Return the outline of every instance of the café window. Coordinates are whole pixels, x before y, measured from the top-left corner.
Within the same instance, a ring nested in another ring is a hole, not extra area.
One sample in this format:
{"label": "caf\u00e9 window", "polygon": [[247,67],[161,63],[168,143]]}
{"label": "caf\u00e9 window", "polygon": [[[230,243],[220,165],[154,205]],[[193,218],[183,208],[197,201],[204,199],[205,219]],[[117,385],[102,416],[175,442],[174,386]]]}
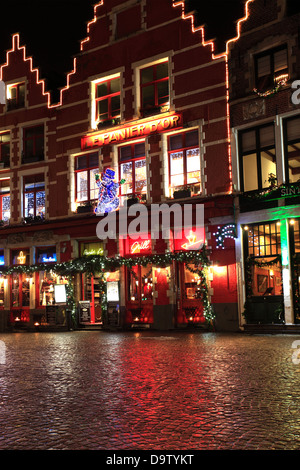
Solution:
{"label": "caf\u00e9 window", "polygon": [[64,276],[60,276],[50,270],[51,271],[40,271],[37,275],[37,280],[36,284],[37,290],[36,297],[37,303],[37,307],[44,307],[48,305],[55,305],[55,285],[66,285],[67,281]]}
{"label": "caf\u00e9 window", "polygon": [[300,116],[288,119],[284,121],[285,150],[286,170],[286,183],[292,183],[300,181]]}
{"label": "caf\u00e9 window", "polygon": [[120,179],[124,179],[125,181],[120,188],[121,196],[125,196],[136,195],[141,196],[147,193],[147,176],[146,165],[145,146],[144,142],[139,142],[128,145],[119,147]]}
{"label": "caf\u00e9 window", "polygon": [[6,168],[10,166],[10,132],[2,132],[4,133],[0,133],[0,169],[2,168]]}
{"label": "caf\u00e9 window", "polygon": [[245,259],[249,257],[250,261],[249,268],[251,272],[251,292],[253,296],[278,295],[282,295],[282,276],[280,259],[281,251],[280,222],[275,222],[260,224],[254,224],[250,226],[246,226],[243,231],[244,237]]}
{"label": "caf\u00e9 window", "polygon": [[25,163],[40,161],[44,160],[44,128],[43,124],[38,126],[31,127],[23,129],[23,145],[22,162]]}
{"label": "caf\u00e9 window", "polygon": [[26,176],[24,179],[24,217],[45,217],[45,184],[43,175],[34,175],[32,176]]}
{"label": "caf\u00e9 window", "polygon": [[19,83],[12,84],[7,86],[7,110],[11,110],[15,109],[22,108],[25,106],[25,82],[21,82]]}
{"label": "caf\u00e9 window", "polygon": [[276,178],[277,173],[276,166],[276,157],[275,142],[274,125],[270,124],[240,132],[239,139],[240,167],[241,190],[246,192],[270,187],[271,183],[271,177]]}
{"label": "caf\u00e9 window", "polygon": [[10,218],[10,180],[8,179],[3,179],[5,180],[0,180],[0,220],[5,221],[3,222],[8,222]]}
{"label": "caf\u00e9 window", "polygon": [[162,111],[167,111],[169,107],[169,81],[168,60],[145,67],[140,70],[141,103],[141,110],[143,115],[145,116],[161,112]]}
{"label": "caf\u00e9 window", "polygon": [[278,80],[283,77],[288,77],[288,60],[287,47],[288,46],[285,45],[263,52],[255,56],[255,85],[258,91],[263,91],[268,89],[272,89],[276,84]]}
{"label": "caf\u00e9 window", "polygon": [[75,166],[75,182],[76,202],[80,204],[96,200],[98,195],[98,188],[96,184],[95,176],[99,173],[99,164],[98,153],[93,153],[91,154],[86,154],[76,157]]}
{"label": "caf\u00e9 window", "polygon": [[127,300],[135,303],[139,306],[144,302],[151,301],[152,303],[153,293],[152,265],[141,266],[137,265],[127,270]]}
{"label": "caf\u00e9 window", "polygon": [[96,122],[104,122],[106,121],[120,118],[120,99],[121,95],[120,80],[120,76],[116,76],[108,79],[104,79],[95,83],[95,91],[96,113]]}
{"label": "caf\u00e9 window", "polygon": [[200,161],[200,153],[198,131],[194,130],[192,131],[169,136],[168,141],[169,170],[170,188],[170,196],[172,196],[175,188],[186,186],[195,186],[199,193],[201,180]]}
{"label": "caf\u00e9 window", "polygon": [[184,267],[184,298],[188,300],[194,300],[198,299],[198,300],[203,298],[202,288],[201,284],[201,280],[198,274],[193,271],[196,271],[196,267],[194,264],[190,264],[187,268],[186,264]]}

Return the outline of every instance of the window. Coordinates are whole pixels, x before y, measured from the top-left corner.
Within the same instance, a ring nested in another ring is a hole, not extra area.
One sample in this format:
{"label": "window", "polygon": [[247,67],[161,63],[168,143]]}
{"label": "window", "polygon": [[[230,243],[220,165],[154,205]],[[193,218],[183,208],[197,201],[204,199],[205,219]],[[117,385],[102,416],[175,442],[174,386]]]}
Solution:
{"label": "window", "polygon": [[256,88],[260,91],[266,90],[274,87],[276,80],[283,75],[288,75],[288,63],[287,46],[286,45],[258,54],[255,58],[255,82]]}
{"label": "window", "polygon": [[299,181],[300,177],[300,116],[295,118],[287,119],[284,123],[285,147],[286,169],[286,183],[293,183]]}
{"label": "window", "polygon": [[96,83],[95,85],[96,89],[96,122],[104,122],[108,120],[116,119],[120,117],[120,76],[109,79],[106,79]]}
{"label": "window", "polygon": [[120,174],[120,179],[124,179],[125,183],[121,185],[121,196],[146,194],[147,188],[146,158],[145,155],[145,146],[144,142],[141,142],[119,147],[119,152]]}
{"label": "window", "polygon": [[159,112],[162,107],[167,109],[162,110],[168,110],[169,100],[169,86],[168,61],[164,61],[144,68],[140,70],[141,98],[141,109],[144,116],[150,115]]}
{"label": "window", "polygon": [[280,222],[268,222],[270,223],[255,224],[244,228],[245,254],[246,259],[249,256],[252,261],[250,265],[251,275],[247,274],[251,283],[251,292],[253,296],[277,295],[281,295],[282,291],[282,277],[280,261],[276,259],[281,255]]}
{"label": "window", "polygon": [[240,153],[240,168],[241,188],[244,192],[270,187],[269,180],[272,174],[276,178],[276,159],[275,144],[274,125],[272,124],[241,132],[239,137]]}
{"label": "window", "polygon": [[0,133],[0,168],[3,167],[9,167],[10,165],[10,132],[2,132],[4,133]]}
{"label": "window", "polygon": [[25,83],[23,82],[21,83],[13,84],[7,86],[7,109],[9,110],[21,108],[25,106]]}
{"label": "window", "polygon": [[39,161],[44,160],[44,125],[39,125],[41,126],[37,126],[24,129],[23,140],[23,155],[22,162],[27,163]]}
{"label": "window", "polygon": [[24,217],[27,218],[40,216],[41,217],[45,217],[45,190],[44,175],[33,175],[24,179]]}
{"label": "window", "polygon": [[76,195],[76,203],[84,203],[96,200],[98,195],[98,188],[96,184],[95,176],[99,171],[99,164],[98,153],[94,153],[90,154],[86,154],[76,157],[75,166]]}
{"label": "window", "polygon": [[170,195],[172,196],[174,188],[189,185],[198,185],[200,189],[201,178],[200,165],[200,151],[199,147],[198,130],[187,132],[169,136],[168,142],[170,185]]}
{"label": "window", "polygon": [[10,218],[10,179],[0,180],[0,220],[7,222]]}

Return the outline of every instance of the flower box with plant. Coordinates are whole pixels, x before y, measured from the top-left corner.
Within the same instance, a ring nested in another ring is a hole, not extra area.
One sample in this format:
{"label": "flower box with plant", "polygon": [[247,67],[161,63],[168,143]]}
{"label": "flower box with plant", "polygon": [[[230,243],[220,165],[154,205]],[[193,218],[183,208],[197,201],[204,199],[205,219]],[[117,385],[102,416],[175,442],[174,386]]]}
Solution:
{"label": "flower box with plant", "polygon": [[173,195],[174,199],[180,199],[187,198],[191,196],[191,188],[188,186],[181,186],[183,187],[179,187],[174,190]]}

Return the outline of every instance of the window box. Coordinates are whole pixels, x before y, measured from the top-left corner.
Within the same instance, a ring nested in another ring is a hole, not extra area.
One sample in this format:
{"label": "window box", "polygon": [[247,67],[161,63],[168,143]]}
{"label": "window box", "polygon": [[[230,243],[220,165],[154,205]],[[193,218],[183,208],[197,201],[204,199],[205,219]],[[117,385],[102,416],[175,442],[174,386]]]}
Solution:
{"label": "window box", "polygon": [[77,213],[90,213],[94,211],[94,208],[92,204],[87,204],[83,205],[79,205],[77,208]]}
{"label": "window box", "polygon": [[136,196],[135,195],[133,196],[128,198],[127,201],[127,207],[129,207],[135,204],[136,204],[140,203],[140,199]]}
{"label": "window box", "polygon": [[117,119],[110,119],[103,121],[98,122],[97,127],[99,129],[107,127],[116,126],[116,125],[120,125],[120,118],[115,118]]}
{"label": "window box", "polygon": [[191,197],[191,189],[189,188],[182,188],[174,191],[173,195],[174,199],[181,199]]}
{"label": "window box", "polygon": [[38,224],[44,222],[45,220],[43,216],[39,216],[37,215],[35,216],[31,216],[25,217],[23,218],[23,222],[26,224]]}

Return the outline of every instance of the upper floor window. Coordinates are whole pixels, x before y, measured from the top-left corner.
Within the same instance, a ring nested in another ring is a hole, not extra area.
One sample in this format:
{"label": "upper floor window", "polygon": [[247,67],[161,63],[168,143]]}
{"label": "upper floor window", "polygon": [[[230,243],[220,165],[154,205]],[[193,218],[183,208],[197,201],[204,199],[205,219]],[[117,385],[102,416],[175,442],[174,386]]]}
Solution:
{"label": "upper floor window", "polygon": [[21,108],[25,106],[25,84],[26,83],[22,82],[20,83],[12,84],[7,86],[7,109],[9,110]]}
{"label": "upper floor window", "polygon": [[24,179],[24,217],[38,217],[36,216],[45,217],[45,188],[44,175],[34,175],[30,176],[26,176]]}
{"label": "upper floor window", "polygon": [[145,116],[160,112],[161,108],[165,108],[168,109],[169,103],[169,83],[168,60],[140,69],[141,102],[141,110],[143,115]]}
{"label": "upper floor window", "polygon": [[273,88],[279,78],[280,77],[288,75],[288,60],[287,47],[288,46],[285,45],[263,52],[255,56],[255,85],[258,91],[262,91]]}
{"label": "upper floor window", "polygon": [[300,179],[300,116],[288,119],[284,123],[285,145],[286,174],[286,182],[289,183],[298,182]]}
{"label": "upper floor window", "polygon": [[10,132],[2,132],[4,133],[0,133],[0,168],[5,167],[9,167],[10,165]]}
{"label": "upper floor window", "polygon": [[270,182],[271,178],[276,178],[277,173],[276,168],[275,136],[274,131],[274,124],[263,126],[240,132],[239,139],[240,167],[241,191],[247,191],[258,190],[270,187]]}
{"label": "upper floor window", "polygon": [[100,81],[95,83],[96,118],[96,122],[104,122],[110,120],[116,119],[120,117],[120,76],[119,76],[108,79],[104,79]]}
{"label": "upper floor window", "polygon": [[5,179],[0,181],[0,220],[7,222],[10,218],[10,181],[9,179]]}
{"label": "upper floor window", "polygon": [[38,126],[30,127],[24,129],[23,138],[23,155],[22,162],[25,163],[40,161],[44,159],[44,128],[43,124]]}
{"label": "upper floor window", "polygon": [[168,139],[169,170],[170,188],[170,196],[172,196],[175,188],[190,185],[196,185],[200,187],[201,179],[200,158],[200,154],[198,133],[197,129],[193,131],[171,135]]}
{"label": "upper floor window", "polygon": [[145,146],[144,142],[141,142],[123,146],[122,145],[119,149],[120,179],[125,179],[125,183],[121,185],[121,194],[122,196],[146,194],[147,188],[146,156],[145,155]]}
{"label": "upper floor window", "polygon": [[76,202],[79,203],[91,202],[97,199],[98,192],[98,188],[96,184],[95,176],[99,171],[99,166],[98,153],[93,153],[89,154],[84,154],[76,157],[75,166],[75,194]]}

